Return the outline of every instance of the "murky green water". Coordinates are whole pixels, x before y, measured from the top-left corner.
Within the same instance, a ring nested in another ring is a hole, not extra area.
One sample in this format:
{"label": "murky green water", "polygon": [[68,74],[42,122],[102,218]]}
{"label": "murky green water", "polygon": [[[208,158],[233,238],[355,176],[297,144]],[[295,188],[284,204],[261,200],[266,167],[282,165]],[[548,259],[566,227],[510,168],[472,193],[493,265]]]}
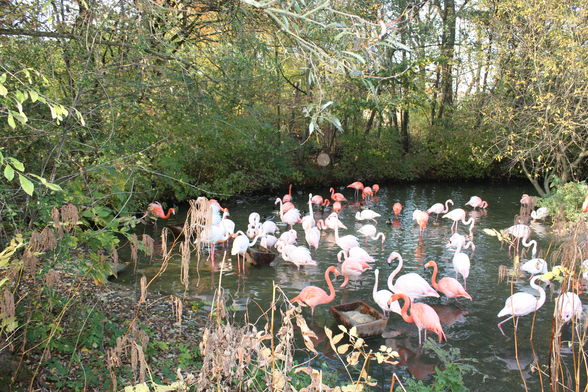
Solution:
{"label": "murky green water", "polygon": [[[477,358],[479,374],[466,376],[466,385],[473,391],[507,391],[522,390],[521,374],[516,363],[512,322],[505,324],[504,329],[510,337],[502,336],[496,325],[499,320],[496,315],[511,292],[511,286],[505,282],[498,283],[499,264],[512,265],[507,248],[500,245],[496,239],[483,234],[482,228],[505,228],[513,224],[513,219],[519,210],[519,200],[522,193],[533,193],[532,188],[522,185],[469,185],[420,184],[416,185],[393,185],[383,188],[375,199],[373,209],[383,215],[376,226],[387,235],[385,243],[370,241],[361,245],[376,259],[380,274],[379,289],[386,288],[386,280],[396,264],[388,265],[385,261],[390,252],[397,251],[404,257],[405,266],[401,273],[415,271],[430,281],[431,269],[424,270],[422,261],[435,260],[440,266],[440,276],[455,276],[451,264],[452,253],[444,247],[451,233],[451,221],[431,221],[421,238],[418,227],[412,219],[414,209],[426,209],[435,203],[451,198],[457,207],[463,207],[471,195],[478,195],[490,203],[486,213],[478,213],[474,236],[476,250],[471,257],[471,269],[467,287],[474,301],[427,298],[425,302],[434,306],[441,316],[448,342],[443,344],[445,348],[458,347],[463,357]],[[315,267],[302,267],[299,272],[293,264],[281,262],[269,267],[248,267],[246,274],[238,274],[234,268],[223,277],[223,287],[229,291],[237,309],[247,309],[252,320],[261,313],[258,306],[265,309],[271,300],[273,280],[292,298],[308,284],[325,288],[324,271],[330,265],[337,264],[336,254],[339,250],[332,231],[322,232],[319,250],[312,252],[319,265]],[[401,352],[403,366],[373,366],[369,371],[379,382],[380,390],[388,390],[392,372],[398,372],[403,379],[409,373],[418,378],[425,378],[434,371],[435,362],[419,349],[416,326],[406,323],[394,313],[387,324],[387,333],[402,332],[398,338],[369,337],[368,343],[376,349],[383,343]],[[534,315],[524,316],[519,322],[519,360],[530,390],[540,390],[539,376],[532,370],[535,352],[541,364],[547,364],[549,339],[554,301],[548,290],[547,302],[536,314],[533,345],[529,342]],[[276,194],[222,205],[229,208],[238,229],[246,230],[248,214],[256,210],[263,217],[273,214]],[[307,307],[303,312],[320,339],[321,359],[328,362],[330,367],[343,368],[325,340],[323,326],[337,327],[327,305],[317,306],[313,320]],[[374,271],[368,271],[358,280],[352,280],[346,289],[338,289],[333,305],[362,300],[377,308],[372,298]],[[211,272],[210,266],[201,261],[199,278],[193,262],[188,298],[211,300],[219,274]],[[184,295],[177,260],[150,289],[150,293]],[[348,228],[339,234],[356,234],[355,230],[362,225],[353,218],[359,206],[349,205],[339,215]],[[307,192],[328,196],[327,186],[323,189],[304,189],[305,193],[294,193],[294,202],[303,213],[307,213]],[[543,255],[551,241],[539,225],[531,237],[539,240],[539,255]],[[392,213],[392,203],[399,201],[405,206],[400,218],[390,226],[384,222]],[[139,265],[139,271],[150,277],[158,270],[158,265],[152,262]],[[123,284],[137,284],[138,277],[128,274],[121,277]],[[528,287],[528,279],[521,279],[515,286],[515,291]],[[298,224],[299,244],[306,246],[302,229]],[[340,190],[352,201],[353,190]],[[153,234],[151,228],[146,228],[146,232]],[[460,225],[460,233],[466,230]],[[336,285],[342,284],[342,276]]]}

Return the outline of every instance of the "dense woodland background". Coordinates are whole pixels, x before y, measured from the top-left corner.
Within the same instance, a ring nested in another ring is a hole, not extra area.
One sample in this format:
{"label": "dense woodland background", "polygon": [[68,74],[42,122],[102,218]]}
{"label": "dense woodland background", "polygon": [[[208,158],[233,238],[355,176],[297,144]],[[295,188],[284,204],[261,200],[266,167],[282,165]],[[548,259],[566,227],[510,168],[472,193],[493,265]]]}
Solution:
{"label": "dense woodland background", "polygon": [[[34,206],[19,210],[36,184],[34,200],[85,203],[98,201],[122,213],[138,211],[153,199],[179,201],[202,195],[219,198],[294,184],[345,184],[350,181],[471,180],[522,176],[533,182],[539,194],[547,193],[554,178],[564,182],[586,178],[588,134],[588,10],[583,1],[513,0],[272,1],[236,0],[189,1],[167,0],[30,0],[2,2],[0,20],[0,130],[5,178],[0,184],[0,212],[3,230],[21,218],[34,218]],[[320,152],[328,153],[332,162],[324,168],[315,160]],[[43,186],[46,181],[65,190],[57,193]],[[24,165],[11,165],[8,157]]]}

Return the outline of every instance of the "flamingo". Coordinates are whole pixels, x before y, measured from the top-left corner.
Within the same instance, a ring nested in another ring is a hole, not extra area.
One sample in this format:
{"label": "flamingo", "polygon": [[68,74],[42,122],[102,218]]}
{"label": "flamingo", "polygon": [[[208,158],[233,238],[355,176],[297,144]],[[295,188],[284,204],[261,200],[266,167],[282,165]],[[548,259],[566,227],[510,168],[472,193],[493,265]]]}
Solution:
{"label": "flamingo", "polygon": [[282,210],[283,208],[283,213],[287,213],[289,211],[293,209],[295,209],[295,205],[291,202],[284,202],[283,205]]}
{"label": "flamingo", "polygon": [[203,229],[201,235],[201,241],[209,245],[210,255],[210,259],[214,264],[215,253],[215,249],[216,243],[220,242],[224,242],[228,240],[229,236],[227,232],[225,227],[220,225],[210,225],[212,226]]}
{"label": "flamingo", "polygon": [[446,247],[450,249],[453,248],[459,248],[460,246],[464,249],[472,248],[472,252],[474,252],[476,247],[474,243],[467,239],[469,238],[464,235],[462,235],[456,232],[450,237],[449,242],[446,246]]}
{"label": "flamingo", "polygon": [[[524,247],[528,247],[533,245],[532,254],[533,259],[536,255],[537,249],[537,243],[535,240],[527,241],[531,234],[531,229],[528,225],[520,224],[516,224],[506,229],[506,232],[514,237],[515,237],[516,247],[517,254],[520,241]],[[509,248],[512,247],[512,243]]]}
{"label": "flamingo", "polygon": [[290,184],[288,194],[285,194],[282,199],[283,203],[290,202],[292,201],[292,184]]}
{"label": "flamingo", "polygon": [[338,213],[339,212],[342,210],[342,205],[340,201],[335,201],[332,206],[332,209],[333,211]]}
{"label": "flamingo", "polygon": [[261,225],[260,229],[261,233],[266,234],[275,234],[277,230],[278,232],[278,227],[275,222],[271,221],[272,220],[267,220]]}
{"label": "flamingo", "polygon": [[318,250],[320,238],[320,231],[318,227],[315,226],[305,230],[305,239],[309,246],[310,248],[315,247],[315,250]]}
{"label": "flamingo", "polygon": [[394,215],[397,216],[400,214],[403,208],[402,204],[399,202],[395,202],[397,203],[394,203],[392,208],[393,208]]}
{"label": "flamingo", "polygon": [[426,227],[428,222],[429,216],[430,215],[426,212],[418,209],[413,212],[413,219],[414,221],[415,219],[419,226],[419,233],[422,233]]}
{"label": "flamingo", "polygon": [[346,235],[342,237],[339,237],[338,230],[338,226],[335,226],[335,234],[336,244],[344,250],[348,250],[354,247],[358,247],[359,243],[357,237],[356,237],[352,235]]}
{"label": "flamingo", "polygon": [[317,266],[317,261],[313,260],[309,249],[303,246],[295,246],[290,244],[284,246],[279,249],[282,254],[282,258],[286,261],[290,262],[297,266],[299,271],[301,265],[312,265]]}
{"label": "flamingo", "polygon": [[582,205],[582,213],[584,213],[588,212],[588,192],[585,197],[585,199]]}
{"label": "flamingo", "polygon": [[277,198],[275,202],[275,204],[279,203],[280,205],[280,215],[281,221],[289,225],[290,225],[290,229],[292,229],[293,225],[301,221],[300,217],[300,213],[298,209],[295,208],[291,209],[285,213],[284,214],[282,200],[278,198]]}
{"label": "flamingo", "polygon": [[376,224],[377,222],[375,218],[377,218],[381,216],[382,215],[372,210],[366,209],[361,211],[356,212],[355,217],[355,219],[360,221],[365,220],[373,220]]}
{"label": "flamingo", "polygon": [[425,268],[433,267],[433,274],[431,280],[432,287],[446,296],[446,297],[451,298],[464,297],[470,300],[472,300],[471,296],[467,293],[463,287],[456,279],[449,277],[444,277],[440,279],[436,282],[438,271],[438,267],[435,261],[430,261],[425,264]]}
{"label": "flamingo", "polygon": [[223,225],[230,236],[234,235],[235,229],[235,222],[226,218],[231,215],[230,214],[227,208],[225,208],[223,214],[221,222],[221,225]]}
{"label": "flamingo", "polygon": [[502,317],[507,315],[511,316],[498,323],[497,325],[502,334],[506,336],[500,326],[511,319],[516,318],[514,322],[515,330],[516,332],[518,321],[518,317],[523,316],[536,311],[544,304],[546,297],[545,290],[536,284],[536,280],[539,279],[539,275],[532,277],[530,286],[539,293],[539,299],[530,293],[522,292],[517,292],[506,299],[504,308],[497,314],[497,317]]}
{"label": "flamingo", "polygon": [[548,216],[549,212],[548,208],[546,207],[541,207],[536,210],[532,211],[530,215],[533,221],[539,220],[543,220],[544,219]]}
{"label": "flamingo", "polygon": [[[425,328],[425,341],[426,339],[426,331],[429,330],[436,333],[438,335],[439,343],[443,342],[443,339],[447,340],[445,333],[442,329],[438,315],[430,306],[424,303],[411,303],[411,298],[402,292],[391,296],[388,302],[391,303],[400,299],[404,299],[404,304],[401,310],[401,315],[405,322],[409,323],[413,323],[417,326],[419,334],[419,345],[421,345],[421,330]],[[409,306],[411,311],[410,317],[408,313]]]}
{"label": "flamingo", "polygon": [[347,201],[347,200],[343,194],[339,193],[335,193],[334,189],[332,186],[330,189],[331,195],[331,199],[336,202],[338,201],[339,202]]}
{"label": "flamingo", "polygon": [[354,258],[359,259],[368,263],[372,263],[376,260],[371,256],[363,249],[359,247],[353,247],[346,251],[344,250],[339,251],[337,255],[338,262],[341,262],[341,254],[346,258]]}
{"label": "flamingo", "polygon": [[469,256],[461,251],[463,246],[462,244],[459,244],[455,253],[452,260],[453,267],[455,271],[456,277],[458,277],[458,273],[461,274],[464,280],[464,286],[467,290],[467,277],[469,276],[470,266],[471,265]]}
{"label": "flamingo", "polygon": [[532,275],[548,273],[548,268],[546,260],[539,258],[533,258],[523,263],[520,267],[521,270],[527,272]]}
{"label": "flamingo", "polygon": [[330,293],[329,295],[321,288],[314,286],[306,286],[299,294],[299,295],[291,299],[291,303],[297,302],[311,306],[311,316],[314,312],[314,309],[317,305],[330,303],[335,297],[335,291],[329,275],[329,274],[334,272],[335,276],[340,276],[340,273],[335,266],[329,266],[325,272],[325,277]]}
{"label": "flamingo", "polygon": [[477,196],[471,196],[471,197],[469,201],[464,204],[470,206],[474,209],[481,208],[485,209],[488,205],[488,203]]}
{"label": "flamingo", "polygon": [[339,220],[338,215],[336,212],[332,212],[324,221],[324,225],[325,224],[327,228],[334,230],[337,227],[341,229],[347,229],[347,227]]}
{"label": "flamingo", "polygon": [[162,219],[167,219],[169,218],[171,214],[175,214],[176,213],[174,208],[169,208],[166,215],[164,212],[162,205],[158,202],[153,202],[148,205],[148,206],[144,216],[150,214]]}
{"label": "flamingo", "polygon": [[372,187],[372,189],[375,195],[376,194],[379,192],[380,188],[381,187],[377,184],[373,184]]}
{"label": "flamingo", "polygon": [[379,269],[374,270],[375,278],[373,292],[373,298],[376,303],[382,310],[387,318],[390,311],[401,315],[401,309],[398,301],[394,301],[389,304],[388,301],[393,294],[391,291],[383,289],[378,291]]}
{"label": "flamingo", "polygon": [[324,199],[321,195],[313,195],[311,199],[311,203],[315,205],[322,206],[326,206],[330,205],[330,201],[328,199]]}
{"label": "flamingo", "polygon": [[350,276],[360,276],[364,272],[369,269],[371,269],[371,266],[365,262],[359,259],[352,258],[348,258],[342,263],[341,268],[341,273],[344,277],[344,282],[341,284],[340,289],[346,286],[349,280]]}
{"label": "flamingo", "polygon": [[442,216],[442,218],[447,218],[453,220],[452,229],[452,233],[456,232],[458,223],[460,221],[465,225],[470,225],[470,237],[472,236],[474,221],[473,217],[471,217],[466,221],[465,219],[466,215],[465,210],[461,209],[462,208],[458,208],[450,211]]}
{"label": "flamingo", "polygon": [[291,229],[281,234],[278,240],[278,242],[284,245],[287,245],[296,243],[297,239],[297,234],[296,230]]}
{"label": "flamingo", "polygon": [[520,202],[521,205],[525,205],[528,206],[533,205],[533,207],[536,203],[536,198],[527,194],[523,194],[521,197]]}
{"label": "flamingo", "polygon": [[355,197],[357,200],[358,193],[359,191],[363,191],[364,187],[364,185],[362,182],[358,181],[356,181],[346,187],[348,188],[353,188],[355,191]]}
{"label": "flamingo", "polygon": [[556,300],[556,305],[555,307],[557,316],[565,323],[569,322],[574,316],[578,319],[581,317],[583,310],[582,302],[577,294],[572,292],[566,292],[559,295]]}
{"label": "flamingo", "polygon": [[390,274],[387,281],[388,287],[393,293],[404,293],[409,296],[413,300],[422,297],[439,297],[439,295],[421,276],[413,272],[401,275],[394,284],[393,280],[403,267],[403,260],[400,254],[396,252],[392,252],[387,259],[389,265],[394,259],[399,258],[399,264],[395,270]]}
{"label": "flamingo", "polygon": [[381,237],[381,241],[383,245],[384,242],[386,237],[384,233],[382,232],[377,232],[377,228],[374,225],[368,224],[359,228],[357,231],[364,236],[365,236],[366,240],[369,238],[373,240],[376,240]]}
{"label": "flamingo", "polygon": [[453,199],[448,199],[444,204],[440,203],[436,203],[431,206],[427,211],[427,213],[432,214],[436,214],[436,218],[438,218],[440,214],[446,214],[449,210],[449,202],[452,206],[455,203],[451,200]]}
{"label": "flamingo", "polygon": [[[254,238],[252,242],[249,242],[248,238],[245,233],[240,230],[236,233],[237,237],[233,241],[231,252],[231,255],[235,256],[236,254],[237,258],[238,270],[243,272],[245,268],[245,254],[248,248],[252,246],[256,243],[260,236],[259,234]],[[242,265],[242,270],[240,262],[239,264],[240,257],[241,255]]]}
{"label": "flamingo", "polygon": [[278,238],[273,235],[269,234],[263,234],[260,238],[260,246],[264,248],[269,249],[277,243]]}
{"label": "flamingo", "polygon": [[314,213],[312,207],[312,199],[313,195],[309,194],[308,206],[309,210],[309,215],[305,215],[302,220],[302,226],[305,231],[315,226],[316,224],[314,217]]}
{"label": "flamingo", "polygon": [[374,193],[371,187],[367,186],[363,188],[362,193],[362,199],[370,199],[373,195]]}
{"label": "flamingo", "polygon": [[221,212],[223,209],[218,202],[214,199],[210,199],[209,202],[209,207],[211,214],[211,224],[213,225],[217,225],[221,222],[222,218]]}

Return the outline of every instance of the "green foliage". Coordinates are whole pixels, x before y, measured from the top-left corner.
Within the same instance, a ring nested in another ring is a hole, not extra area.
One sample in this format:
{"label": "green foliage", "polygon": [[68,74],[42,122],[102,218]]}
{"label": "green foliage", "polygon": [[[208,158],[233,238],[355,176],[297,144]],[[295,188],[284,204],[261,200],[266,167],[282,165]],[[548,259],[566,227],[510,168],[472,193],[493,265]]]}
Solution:
{"label": "green foliage", "polygon": [[396,388],[396,392],[405,390],[407,392],[464,392],[469,390],[464,386],[463,375],[466,373],[476,373],[477,369],[473,366],[477,361],[471,358],[460,358],[460,350],[454,347],[445,350],[437,343],[432,339],[428,338],[423,348],[434,351],[443,364],[443,369],[437,368],[432,380],[429,386],[422,381],[413,379],[408,379],[404,386],[404,390],[401,386]]}
{"label": "green foliage", "polygon": [[578,221],[583,214],[581,212],[581,206],[588,191],[588,187],[585,181],[577,182],[571,182],[563,183],[556,177],[551,183],[551,191],[547,196],[543,197],[538,200],[538,206],[547,207],[554,221],[558,220],[571,223]]}

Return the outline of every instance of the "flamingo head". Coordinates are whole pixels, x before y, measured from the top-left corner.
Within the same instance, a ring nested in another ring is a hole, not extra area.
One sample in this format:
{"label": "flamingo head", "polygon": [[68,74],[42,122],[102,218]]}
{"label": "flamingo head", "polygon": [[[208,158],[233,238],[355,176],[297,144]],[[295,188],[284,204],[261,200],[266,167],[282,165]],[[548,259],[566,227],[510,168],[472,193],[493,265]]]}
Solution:
{"label": "flamingo head", "polygon": [[424,265],[425,268],[434,267],[436,266],[436,262],[432,260],[428,262]]}
{"label": "flamingo head", "polygon": [[341,276],[341,272],[338,270],[336,266],[331,266],[327,268],[326,272],[329,273],[334,273],[336,277],[337,276]]}
{"label": "flamingo head", "polygon": [[374,184],[372,187],[373,192],[376,193],[380,190],[380,186],[378,184]]}
{"label": "flamingo head", "polygon": [[175,208],[170,208],[168,211],[172,213],[174,216],[176,213],[176,212]]}
{"label": "flamingo head", "polygon": [[274,204],[277,204],[282,202],[282,199],[278,198],[277,197]]}
{"label": "flamingo head", "polygon": [[394,260],[401,257],[399,253],[394,251],[389,256],[387,260],[388,265],[389,264]]}
{"label": "flamingo head", "polygon": [[410,298],[405,294],[403,293],[399,293],[397,294],[393,294],[389,299],[387,303],[389,305],[395,301],[396,301],[399,299],[403,299],[410,302]]}

